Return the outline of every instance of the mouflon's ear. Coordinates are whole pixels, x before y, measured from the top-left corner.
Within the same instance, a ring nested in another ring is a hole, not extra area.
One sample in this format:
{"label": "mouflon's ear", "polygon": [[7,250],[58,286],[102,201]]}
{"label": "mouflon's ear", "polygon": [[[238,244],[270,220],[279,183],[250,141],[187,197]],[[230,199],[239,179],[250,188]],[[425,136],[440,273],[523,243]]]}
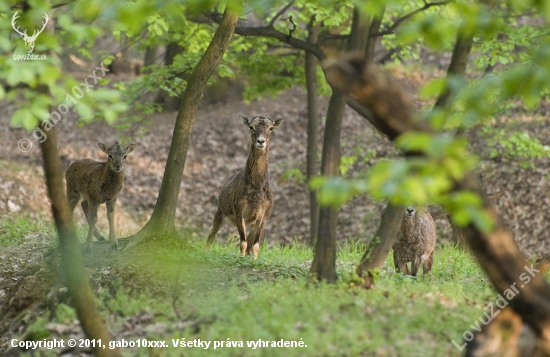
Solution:
{"label": "mouflon's ear", "polygon": [[283,118],[278,117],[276,118],[275,118],[273,126],[275,128],[281,125],[283,121]]}
{"label": "mouflon's ear", "polygon": [[102,143],[98,143],[98,145],[101,151],[102,151],[108,154],[108,149],[106,145]]}
{"label": "mouflon's ear", "polygon": [[240,116],[243,121],[244,124],[248,126],[250,126],[251,122],[248,116],[242,115]]}
{"label": "mouflon's ear", "polygon": [[128,154],[134,151],[134,150],[136,146],[135,142],[134,144],[130,144],[125,147],[125,153]]}

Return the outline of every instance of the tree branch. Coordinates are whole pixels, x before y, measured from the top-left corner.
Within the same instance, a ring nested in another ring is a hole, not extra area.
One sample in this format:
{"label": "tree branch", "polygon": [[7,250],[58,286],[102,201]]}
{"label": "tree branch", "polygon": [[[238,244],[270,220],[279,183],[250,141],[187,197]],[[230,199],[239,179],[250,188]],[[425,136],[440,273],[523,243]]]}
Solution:
{"label": "tree branch", "polygon": [[[251,37],[268,37],[276,39],[295,48],[300,49],[312,54],[319,59],[319,62],[327,58],[324,52],[318,45],[310,43],[306,41],[292,37],[276,29],[272,26],[256,27],[237,26],[235,29],[235,34]],[[221,17],[219,13],[213,13],[208,16],[213,21],[217,23],[221,22]]]}
{"label": "tree branch", "polygon": [[277,19],[293,5],[295,1],[294,0],[290,2],[275,14],[273,18],[270,21],[268,25],[268,27],[273,27],[274,24]]}
{"label": "tree branch", "polygon": [[395,33],[395,30],[399,27],[401,23],[415,15],[421,12],[426,10],[431,7],[436,6],[440,6],[445,5],[451,2],[451,0],[436,2],[429,3],[424,0],[424,6],[413,11],[396,20],[388,29],[374,33],[368,35],[372,37],[377,36],[382,36]]}

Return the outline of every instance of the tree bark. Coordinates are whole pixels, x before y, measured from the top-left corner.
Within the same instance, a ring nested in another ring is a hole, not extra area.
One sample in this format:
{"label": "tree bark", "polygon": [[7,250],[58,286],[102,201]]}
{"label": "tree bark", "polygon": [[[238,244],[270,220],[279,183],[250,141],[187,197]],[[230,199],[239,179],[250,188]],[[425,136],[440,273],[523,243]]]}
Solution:
{"label": "tree bark", "polygon": [[[52,212],[59,238],[59,248],[68,289],[82,328],[88,339],[101,339],[102,344],[108,345],[111,338],[107,331],[102,319],[96,309],[94,298],[83,263],[75,227],[66,197],[62,178],[63,172],[57,149],[56,131],[54,126],[48,133],[48,138],[40,144],[43,156],[45,179],[51,204]],[[102,357],[121,356],[118,349],[113,350],[93,347],[94,355]]]}
{"label": "tree bark", "polygon": [[[318,236],[315,246],[315,252],[309,276],[328,283],[333,283],[337,280],[336,269],[336,230],[339,208],[326,206],[320,208]],[[321,174],[328,177],[333,176],[338,176],[341,156],[341,148],[340,141],[342,121],[347,99],[343,92],[333,88],[333,93],[330,99],[324,133],[321,169]],[[368,35],[368,18],[356,8],[354,12],[351,32],[348,42],[347,51],[364,51]]]}
{"label": "tree bark", "polygon": [[[317,59],[311,53],[305,52],[305,68],[307,95],[307,108],[308,116],[307,139],[307,181],[318,174],[317,156],[318,134],[318,123],[319,125],[316,71],[316,63]],[[319,217],[319,206],[316,191],[312,190],[309,192],[310,210],[310,228],[309,245],[313,246],[317,237]],[[319,31],[319,24],[313,24],[314,18],[312,18],[309,28],[308,42],[313,43],[317,43]]]}
{"label": "tree bark", "polygon": [[[519,250],[511,232],[503,225],[490,201],[484,197],[480,183],[472,173],[467,173],[463,179],[456,182],[452,190],[460,191],[467,190],[475,193],[483,198],[485,212],[495,221],[495,229],[487,234],[470,223],[464,230],[467,243],[481,266],[485,271],[498,293],[502,294],[513,286],[521,290],[508,304],[533,328],[539,339],[539,346],[546,355],[550,355],[550,286],[542,273],[535,269]],[[415,120],[415,108],[409,105],[405,91],[392,81],[388,81],[388,75],[383,73],[370,63],[362,58],[356,56],[343,59],[336,63],[324,65],[330,84],[342,90],[348,91],[367,107],[377,119],[376,123],[386,123],[378,126],[391,140],[406,132],[415,131],[433,133],[432,129],[421,122]],[[529,283],[519,277],[530,277]]]}
{"label": "tree bark", "polygon": [[155,208],[149,221],[142,230],[132,237],[125,249],[132,247],[146,237],[173,235],[175,231],[175,215],[185,162],[191,134],[196,112],[204,89],[210,76],[214,73],[217,66],[221,60],[231,40],[238,18],[238,14],[226,8],[219,26],[214,35],[212,40],[200,61],[194,69],[190,76],[182,96],[182,100],[176,121],[169,153],[161,186]]}

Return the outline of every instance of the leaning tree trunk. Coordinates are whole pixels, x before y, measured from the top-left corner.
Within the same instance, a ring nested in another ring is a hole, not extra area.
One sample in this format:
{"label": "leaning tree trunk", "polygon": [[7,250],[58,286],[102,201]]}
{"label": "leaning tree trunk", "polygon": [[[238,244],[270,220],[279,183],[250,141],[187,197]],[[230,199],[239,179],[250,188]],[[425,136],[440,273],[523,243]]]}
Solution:
{"label": "leaning tree trunk", "polygon": [[[318,174],[317,156],[318,134],[318,126],[319,122],[318,113],[317,85],[316,76],[316,58],[312,53],[305,52],[305,69],[307,93],[307,110],[308,116],[307,139],[307,181]],[[313,246],[317,237],[319,218],[319,204],[317,198],[317,194],[315,190],[309,191],[310,211],[310,229],[309,244]],[[312,18],[309,28],[308,42],[316,44],[319,32],[319,24],[313,24],[314,18]]]}
{"label": "leaning tree trunk", "polygon": [[[365,279],[364,286],[368,288],[373,285],[372,274],[368,271],[380,268],[383,264],[396,238],[399,228],[399,223],[403,216],[403,212],[397,207],[388,204],[384,212],[377,231],[375,235],[367,244],[367,249],[363,256],[357,269],[358,275]],[[454,47],[450,64],[447,71],[447,77],[460,76],[464,76],[469,56],[473,42],[473,34],[468,34],[464,28],[460,28],[457,34],[457,39]],[[448,106],[452,93],[450,88],[446,88],[441,94],[435,103],[434,108],[443,108]],[[463,241],[462,230],[450,219],[453,230],[453,238]],[[367,54],[366,61],[373,61]],[[395,225],[389,226],[385,226],[390,222]]]}
{"label": "leaning tree trunk", "polygon": [[[495,228],[489,233],[483,232],[471,222],[464,230],[467,244],[488,276],[498,293],[502,294],[513,286],[522,290],[509,301],[510,305],[535,332],[539,339],[539,347],[544,355],[550,356],[550,286],[542,273],[535,269],[519,250],[511,232],[503,225],[490,201],[485,198],[479,181],[473,174],[467,173],[462,180],[455,182],[453,191],[471,191],[482,197],[485,211],[495,222]],[[433,133],[432,129],[425,123],[415,120],[415,110],[406,93],[391,79],[387,73],[383,73],[375,66],[362,58],[350,56],[335,63],[325,65],[325,72],[329,81],[333,86],[349,92],[368,108],[376,119],[371,123],[392,140],[405,133],[415,131],[420,132]],[[528,285],[523,278],[528,273],[530,278]],[[416,155],[424,155],[417,152]]]}
{"label": "leaning tree trunk", "polygon": [[[51,204],[53,216],[59,238],[59,248],[68,289],[83,331],[88,339],[101,340],[103,344],[107,345],[111,339],[101,318],[95,307],[94,297],[88,281],[81,255],[76,230],[65,194],[62,176],[63,172],[57,149],[56,129],[52,128],[48,134],[48,138],[40,144],[43,156],[45,179]],[[120,356],[119,349],[112,350],[107,348],[93,347],[94,355],[102,357]]]}
{"label": "leaning tree trunk", "polygon": [[[315,246],[315,253],[310,272],[311,276],[320,281],[324,281],[328,283],[333,283],[337,280],[336,271],[336,230],[339,207],[325,206],[320,208],[318,236]],[[340,143],[341,127],[347,99],[341,91],[334,89],[329,104],[323,142],[321,169],[321,174],[328,177],[333,176],[338,176],[341,156],[341,147]],[[368,18],[356,8],[354,12],[351,32],[348,42],[347,51],[364,51],[368,35]]]}
{"label": "leaning tree trunk", "polygon": [[132,237],[126,248],[132,247],[146,237],[173,235],[175,231],[175,215],[185,162],[196,111],[204,89],[208,80],[214,72],[222,58],[231,40],[238,17],[238,13],[226,8],[218,28],[212,40],[200,61],[194,69],[190,76],[182,96],[182,102],[177,117],[163,179],[155,208],[149,221],[142,230]]}

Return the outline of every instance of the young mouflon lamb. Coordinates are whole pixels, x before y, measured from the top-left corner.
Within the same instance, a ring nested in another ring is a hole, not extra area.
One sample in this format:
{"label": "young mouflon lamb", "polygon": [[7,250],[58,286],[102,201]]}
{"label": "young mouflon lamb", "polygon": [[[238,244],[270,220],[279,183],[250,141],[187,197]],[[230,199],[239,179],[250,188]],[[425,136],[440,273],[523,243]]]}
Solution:
{"label": "young mouflon lamb", "polygon": [[[271,134],[274,129],[281,125],[284,119],[278,118],[273,120],[259,116],[250,119],[245,116],[241,116],[243,123],[249,127],[251,136],[251,142],[249,154],[245,168],[232,175],[223,186],[218,201],[218,208],[214,218],[212,228],[208,237],[206,247],[209,248],[222,225],[225,218],[229,219],[231,223],[237,227],[240,238],[240,245],[241,257],[247,253],[257,258],[259,250],[261,235],[267,218],[270,214],[273,204],[273,192],[269,182],[268,173],[268,166],[269,144]],[[246,225],[251,226],[247,236],[246,232]]]}
{"label": "young mouflon lamb", "polygon": [[115,236],[114,223],[114,210],[117,197],[123,187],[124,177],[124,172],[126,161],[126,155],[132,152],[135,148],[137,144],[131,144],[126,146],[122,146],[116,143],[109,147],[102,143],[98,143],[99,148],[109,156],[107,162],[98,162],[91,159],[86,159],[76,160],[66,169],[67,198],[69,202],[71,214],[82,197],[81,205],[89,225],[88,233],[85,246],[85,251],[91,251],[93,236],[94,234],[98,240],[105,240],[100,234],[95,226],[97,221],[97,211],[100,204],[106,203],[109,226],[109,239],[114,248],[118,247],[118,243]]}
{"label": "young mouflon lamb", "polygon": [[[426,274],[432,269],[436,239],[436,230],[435,223],[431,215],[423,209],[419,209],[412,207],[407,207],[396,242],[393,246],[394,252],[394,262],[396,270],[408,275],[416,276],[421,263],[423,267],[423,273]],[[408,262],[411,262],[411,269],[409,272]]]}

